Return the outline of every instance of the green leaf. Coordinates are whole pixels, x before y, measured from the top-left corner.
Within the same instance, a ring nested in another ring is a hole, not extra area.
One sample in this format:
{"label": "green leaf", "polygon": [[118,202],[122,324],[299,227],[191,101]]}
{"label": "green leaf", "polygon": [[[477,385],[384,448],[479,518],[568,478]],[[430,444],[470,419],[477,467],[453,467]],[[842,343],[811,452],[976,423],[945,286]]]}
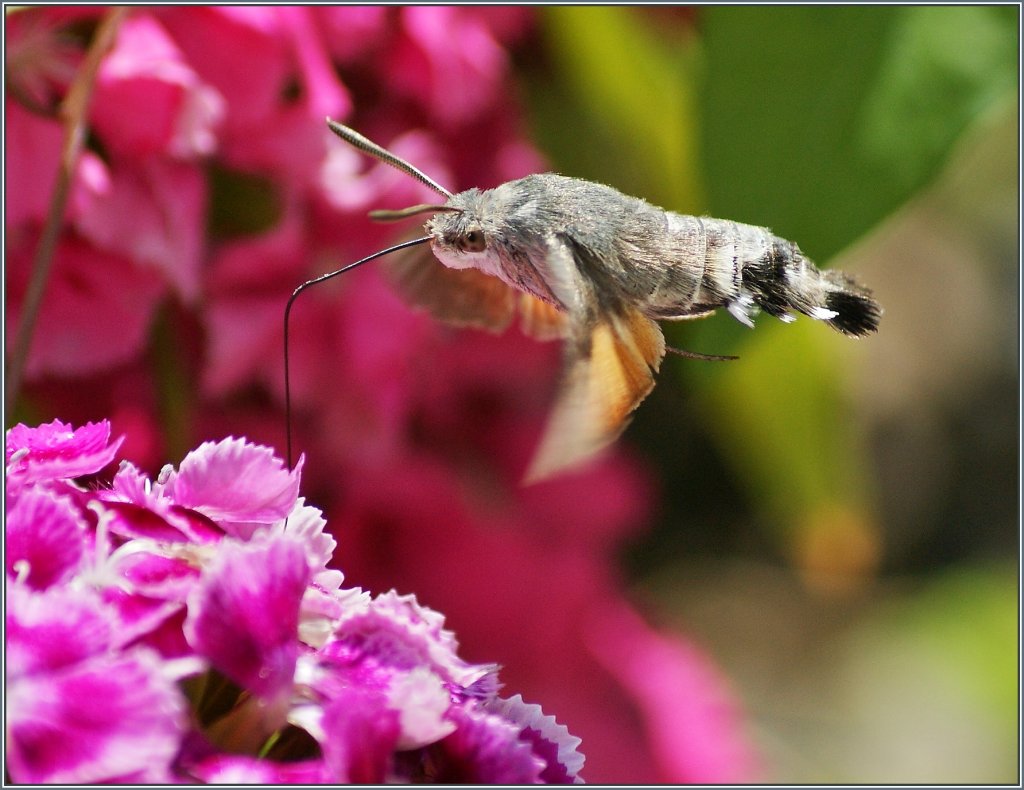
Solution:
{"label": "green leaf", "polygon": [[772,228],[782,236],[796,240],[813,259],[825,261],[905,201],[936,173],[950,147],[972,118],[1016,83],[1017,19],[993,7],[746,7],[710,7],[703,12],[707,79],[702,110],[704,161],[710,213]]}
{"label": "green leaf", "polygon": [[[701,116],[705,173],[711,214],[770,227],[822,263],[849,245],[934,179],[966,126],[1014,89],[1016,74],[1016,17],[992,8],[864,7],[712,7],[703,12],[706,75]],[[858,522],[869,539],[870,479],[862,438],[857,435],[844,393],[852,344],[808,320],[783,328],[764,316],[743,343],[737,329],[709,322],[687,333],[705,351],[718,339],[731,339],[742,360],[722,369],[686,369],[686,382],[697,387],[718,444],[756,497],[757,507],[768,512],[776,523],[789,525],[806,562],[807,530],[846,530]],[[829,523],[826,513],[852,514]],[[840,554],[844,538],[830,544]]]}
{"label": "green leaf", "polygon": [[931,177],[941,165],[948,150],[969,123],[1006,94],[1017,91],[1017,23],[1006,16],[1007,8],[973,6],[957,8],[907,7],[893,26],[875,84],[867,95],[861,117],[857,146],[874,169],[886,173],[887,179],[899,193],[909,193]]}
{"label": "green leaf", "polygon": [[778,524],[798,526],[817,515],[837,508],[859,512],[868,508],[869,479],[855,426],[848,417],[851,408],[846,395],[852,353],[849,342],[807,318],[786,326],[763,317],[737,362],[690,371],[701,374],[700,409],[719,440],[722,452],[744,479],[763,515]]}

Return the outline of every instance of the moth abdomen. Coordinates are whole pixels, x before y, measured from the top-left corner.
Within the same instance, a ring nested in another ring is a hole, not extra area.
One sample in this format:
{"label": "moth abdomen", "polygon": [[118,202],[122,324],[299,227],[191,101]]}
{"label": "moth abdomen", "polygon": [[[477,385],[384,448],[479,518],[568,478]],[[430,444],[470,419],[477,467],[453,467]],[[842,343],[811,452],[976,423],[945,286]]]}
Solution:
{"label": "moth abdomen", "polygon": [[693,301],[698,307],[725,306],[738,321],[753,327],[753,319],[759,309],[787,323],[798,313],[823,321],[844,334],[855,336],[865,335],[877,329],[881,309],[869,291],[841,272],[819,270],[795,243],[774,235],[768,229],[734,222],[706,218],[701,220],[706,235],[704,271],[701,290]]}

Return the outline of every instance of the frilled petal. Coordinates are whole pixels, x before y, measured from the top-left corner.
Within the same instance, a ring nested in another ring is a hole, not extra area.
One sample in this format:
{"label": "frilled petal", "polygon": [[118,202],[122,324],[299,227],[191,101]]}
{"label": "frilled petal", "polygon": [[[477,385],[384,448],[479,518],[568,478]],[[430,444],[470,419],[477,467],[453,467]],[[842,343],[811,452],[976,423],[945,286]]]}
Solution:
{"label": "frilled petal", "polygon": [[36,593],[19,584],[8,583],[6,591],[6,667],[8,681],[26,675],[51,672],[73,665],[108,649],[113,642],[115,621],[102,607],[99,598],[91,593],[59,586]]}
{"label": "frilled petal", "polygon": [[178,505],[164,493],[162,487],[153,485],[150,479],[129,462],[122,461],[110,488],[99,491],[97,496],[106,503],[107,509],[111,514],[110,528],[115,534],[128,538],[146,538],[166,543],[189,542],[199,544],[216,542],[223,538],[225,533],[211,520],[198,512]]}
{"label": "frilled petal", "polygon": [[117,569],[122,588],[129,590],[133,594],[144,595],[151,598],[183,603],[200,581],[200,569],[186,556],[169,556],[149,551],[133,551],[117,558]]}
{"label": "frilled petal", "polygon": [[33,487],[8,498],[6,525],[5,563],[8,576],[16,578],[36,589],[45,588],[74,574],[82,562],[87,543],[86,539],[87,523],[68,498],[44,489]]}
{"label": "frilled petal", "polygon": [[264,699],[272,698],[291,684],[296,661],[299,608],[310,574],[303,547],[293,540],[278,536],[272,539],[242,544],[227,540],[221,545],[218,555],[204,571],[202,580],[190,599],[184,633],[193,648],[233,681]]}
{"label": "frilled petal", "polygon": [[248,526],[246,537],[251,534],[252,524],[269,524],[285,518],[295,506],[304,459],[300,458],[294,470],[287,470],[282,460],[276,457],[270,448],[253,444],[243,439],[230,437],[218,442],[206,442],[186,456],[164,486],[164,492],[179,505],[198,511],[226,528],[236,524]]}
{"label": "frilled petal", "polygon": [[331,585],[335,588],[340,585],[342,579],[338,571],[328,570],[327,565],[332,560],[337,543],[336,539],[326,530],[327,523],[319,509],[305,504],[305,498],[299,498],[287,518],[272,528],[273,533],[279,532],[291,537],[305,547],[307,558],[315,580],[322,586],[327,587]]}
{"label": "frilled petal", "polygon": [[103,591],[104,600],[118,618],[117,642],[121,645],[147,645],[166,658],[176,658],[194,655],[184,636],[183,631],[186,608],[183,602],[148,597],[144,595],[134,594],[115,588],[109,588]]}
{"label": "frilled petal", "polygon": [[445,718],[452,704],[451,696],[437,675],[425,667],[419,667],[407,672],[399,673],[392,679],[388,695],[389,706],[399,712],[401,734],[397,748],[403,750],[417,748],[436,742],[454,730],[456,725]]}
{"label": "frilled petal", "polygon": [[[299,635],[302,642],[314,648],[322,648],[332,634],[336,623],[348,612],[365,609],[370,603],[370,594],[358,588],[340,589],[341,571],[327,571],[320,573],[304,594],[300,616]],[[324,577],[331,582],[330,586],[323,583]]]}
{"label": "frilled petal", "polygon": [[487,665],[487,672],[472,684],[462,689],[460,696],[465,699],[488,700],[494,699],[504,684],[500,681],[498,675],[501,666],[497,664]]}
{"label": "frilled petal", "polygon": [[108,501],[106,509],[110,515],[110,529],[113,534],[129,539],[139,538],[153,540],[168,544],[188,542],[191,537],[161,515],[149,509],[130,503]]}
{"label": "frilled petal", "polygon": [[345,689],[325,707],[321,721],[322,731],[322,747],[332,782],[378,784],[384,782],[390,770],[392,757],[398,741],[400,729],[398,712],[388,706],[386,696],[378,690],[354,686]]}
{"label": "frilled petal", "polygon": [[455,708],[449,714],[457,726],[454,732],[426,751],[428,756],[421,767],[428,780],[439,783],[501,784],[538,784],[545,763],[533,753],[529,744],[519,739],[519,729],[501,717],[483,712],[471,706]]}
{"label": "frilled petal", "polygon": [[486,710],[500,716],[519,728],[521,739],[531,744],[534,754],[546,763],[540,779],[547,784],[583,783],[579,775],[584,763],[584,756],[577,750],[582,740],[571,735],[566,727],[558,724],[553,716],[545,716],[539,705],[525,703],[519,694],[507,699],[496,699],[484,705]]}
{"label": "frilled petal", "polygon": [[122,460],[107,492],[108,496],[100,496],[106,500],[116,500],[130,502],[140,505],[150,507],[163,496],[161,492],[154,489],[150,478],[129,461]]}
{"label": "frilled petal", "polygon": [[132,655],[101,655],[59,671],[28,677],[7,687],[7,767],[15,782],[72,784],[108,782],[128,776],[151,776],[161,768],[168,769],[177,751],[187,722],[185,701],[172,680],[164,676],[152,655],[140,653]]}
{"label": "frilled petal", "polygon": [[109,422],[88,423],[77,429],[57,419],[32,429],[21,423],[6,431],[5,458],[9,473],[25,484],[44,480],[73,478],[97,472],[112,461],[123,440],[122,436],[111,442]]}
{"label": "frilled petal", "polygon": [[324,648],[324,655],[338,662],[356,664],[368,662],[374,665],[404,670],[424,666],[437,673],[446,681],[461,687],[468,687],[491,671],[491,665],[476,665],[465,662],[457,654],[457,641],[451,632],[443,628],[444,617],[437,612],[418,604],[414,595],[401,596],[392,591],[375,598],[367,608],[344,616],[336,629],[334,637]]}
{"label": "frilled petal", "polygon": [[118,617],[118,643],[123,646],[141,644],[151,647],[165,657],[172,658],[194,655],[184,636],[183,627],[188,596],[199,586],[202,550],[175,543],[171,544],[182,556],[168,556],[157,552],[150,541],[137,543],[130,541],[111,557],[109,568],[111,582],[101,593],[108,609]]}

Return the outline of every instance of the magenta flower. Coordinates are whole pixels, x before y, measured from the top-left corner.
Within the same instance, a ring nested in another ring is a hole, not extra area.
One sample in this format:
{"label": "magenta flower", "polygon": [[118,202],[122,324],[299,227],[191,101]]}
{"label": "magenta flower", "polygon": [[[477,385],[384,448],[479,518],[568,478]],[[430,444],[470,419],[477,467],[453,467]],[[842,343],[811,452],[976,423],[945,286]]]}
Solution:
{"label": "magenta flower", "polygon": [[291,471],[286,470],[282,461],[274,457],[270,448],[256,448],[240,439],[230,439],[219,443],[207,442],[185,457],[176,472],[172,470],[161,482],[161,491],[177,504],[201,513],[233,534],[249,537],[257,525],[274,523],[288,516],[296,503],[303,460]]}
{"label": "magenta flower", "polygon": [[11,778],[18,782],[352,782],[469,781],[476,782],[577,781],[583,760],[567,730],[518,698],[499,699],[496,665],[466,663],[442,615],[392,591],[374,598],[358,589],[343,589],[341,572],[327,568],[335,546],[319,513],[297,497],[302,463],[290,472],[267,448],[234,438],[203,444],[153,481],[125,461],[109,487],[82,488],[74,478],[96,473],[111,462],[122,440],[111,441],[107,422],[75,428],[58,421],[34,428],[18,425],[7,432],[7,738]]}
{"label": "magenta flower", "polygon": [[239,545],[227,542],[206,569],[188,603],[188,614],[184,626],[187,641],[216,668],[269,705],[277,701],[277,696],[290,690],[298,651],[297,641],[299,610],[304,590],[309,585],[309,568],[302,544],[280,535]]}
{"label": "magenta flower", "polygon": [[84,560],[88,530],[87,523],[67,496],[33,486],[25,491],[8,490],[5,562],[8,577],[19,578],[32,589],[44,589],[75,574]]}
{"label": "magenta flower", "polygon": [[30,429],[19,423],[7,432],[5,447],[5,464],[8,476],[8,486],[12,483],[21,485],[71,479],[97,472],[113,461],[122,438],[110,443],[110,427],[108,423],[89,423],[77,430],[59,420]]}
{"label": "magenta flower", "polygon": [[159,782],[173,781],[171,766],[186,726],[186,702],[176,683],[175,670],[146,648],[126,648],[118,643],[118,625],[94,591],[68,584],[37,593],[7,578],[7,692],[6,701],[8,769],[14,781],[28,783]]}
{"label": "magenta flower", "polygon": [[[492,36],[481,16],[457,7],[412,7],[402,15],[402,40],[388,64],[392,83],[399,92],[427,105],[431,115],[443,124],[454,123],[476,116],[481,108],[490,105],[504,75],[506,52]],[[457,48],[449,45],[452,37],[461,43]]]}

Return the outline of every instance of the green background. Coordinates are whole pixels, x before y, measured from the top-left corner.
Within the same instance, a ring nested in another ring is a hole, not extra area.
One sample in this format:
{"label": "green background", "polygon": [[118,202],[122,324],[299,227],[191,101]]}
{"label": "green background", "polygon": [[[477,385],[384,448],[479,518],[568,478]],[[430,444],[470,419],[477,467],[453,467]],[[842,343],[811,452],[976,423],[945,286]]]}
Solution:
{"label": "green background", "polygon": [[531,131],[553,170],[606,183],[673,210],[763,225],[794,241],[820,265],[844,268],[873,289],[886,310],[878,336],[851,342],[806,319],[787,326],[761,315],[753,333],[726,315],[666,326],[669,343],[702,352],[740,354],[740,362],[723,364],[670,359],[625,437],[647,461],[662,485],[657,527],[623,559],[637,591],[666,619],[698,637],[731,676],[748,708],[751,736],[766,757],[766,779],[785,782],[1009,782],[1018,780],[1018,637],[1017,415],[1019,279],[1018,7],[858,7],[545,8],[540,43],[515,63],[530,111]]}

